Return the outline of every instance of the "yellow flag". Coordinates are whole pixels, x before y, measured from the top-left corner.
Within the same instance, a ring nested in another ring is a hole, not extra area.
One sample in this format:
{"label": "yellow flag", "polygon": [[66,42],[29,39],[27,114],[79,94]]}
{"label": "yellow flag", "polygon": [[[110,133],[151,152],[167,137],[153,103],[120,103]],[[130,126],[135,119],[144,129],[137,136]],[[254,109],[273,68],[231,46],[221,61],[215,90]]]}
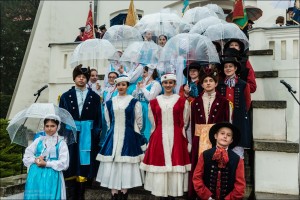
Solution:
{"label": "yellow flag", "polygon": [[137,17],[134,6],[133,1],[134,0],[131,0],[128,11],[126,19],[125,25],[132,26],[134,26],[135,25],[137,21]]}

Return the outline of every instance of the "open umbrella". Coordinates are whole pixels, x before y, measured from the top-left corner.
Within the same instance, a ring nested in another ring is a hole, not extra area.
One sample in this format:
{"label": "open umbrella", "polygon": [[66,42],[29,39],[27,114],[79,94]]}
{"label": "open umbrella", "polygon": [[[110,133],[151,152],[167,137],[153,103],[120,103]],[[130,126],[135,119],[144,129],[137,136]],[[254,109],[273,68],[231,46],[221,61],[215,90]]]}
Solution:
{"label": "open umbrella", "polygon": [[213,25],[222,23],[223,24],[227,23],[227,22],[223,20],[216,17],[211,16],[206,18],[205,18],[199,21],[194,25],[190,31],[190,33],[197,33],[202,35],[206,30],[208,27]]}
{"label": "open umbrella", "polygon": [[86,65],[93,65],[92,67],[98,66],[99,65],[98,61],[109,60],[119,60],[119,55],[116,49],[108,40],[102,39],[88,39],[77,46],[73,52],[70,63],[72,67],[75,67],[80,64],[84,64],[89,63]]}
{"label": "open umbrella", "polygon": [[60,127],[61,127],[58,133],[61,136],[63,136],[67,144],[71,144],[76,142],[76,126],[74,121],[70,113],[66,110],[57,106],[52,103],[34,103],[28,108],[21,111],[14,116],[11,120],[6,130],[8,131],[10,138],[12,143],[15,143],[25,147],[29,146],[29,141],[34,140],[36,133],[43,131],[43,125],[44,127],[43,121],[45,117],[50,114],[54,114],[60,117],[61,121]]}
{"label": "open umbrella", "polygon": [[[258,20],[263,14],[263,11],[261,9],[254,6],[246,5],[248,6],[245,6],[246,11],[248,19],[254,21]],[[232,19],[233,11],[231,12],[227,15],[226,20],[228,22],[232,22]]]}
{"label": "open umbrella", "polygon": [[151,31],[152,35],[156,36],[157,37],[160,35],[165,35],[169,38],[168,39],[179,33],[179,27],[183,26],[188,23],[183,21],[181,17],[174,13],[164,11],[166,12],[162,12],[150,14],[143,16],[140,20],[135,26],[140,32],[142,35],[146,31]]}
{"label": "open umbrella", "polygon": [[213,11],[210,9],[206,7],[197,7],[190,9],[186,11],[183,17],[183,20],[186,21],[186,22],[194,25],[195,24],[202,19],[207,18],[205,17],[213,16],[218,18],[217,14]]}
{"label": "open umbrella", "polygon": [[210,9],[216,13],[219,19],[225,20],[226,18],[226,17],[222,8],[216,4],[208,4],[203,7],[206,7]]}
{"label": "open umbrella", "polygon": [[142,37],[138,30],[135,28],[131,26],[125,25],[115,25],[108,28],[103,37],[103,39],[106,39],[118,49],[121,49],[122,51],[132,43],[138,41],[143,41]]}
{"label": "open umbrella", "polygon": [[[233,23],[228,23],[224,24],[220,23],[222,24],[216,24],[208,27],[204,33],[204,35],[211,39],[211,41],[221,42],[221,44],[223,44],[227,42],[228,40],[233,39],[237,39],[244,43],[244,50],[248,49],[249,47],[249,41],[245,34],[243,33],[237,25]],[[223,45],[220,46],[223,48]]]}

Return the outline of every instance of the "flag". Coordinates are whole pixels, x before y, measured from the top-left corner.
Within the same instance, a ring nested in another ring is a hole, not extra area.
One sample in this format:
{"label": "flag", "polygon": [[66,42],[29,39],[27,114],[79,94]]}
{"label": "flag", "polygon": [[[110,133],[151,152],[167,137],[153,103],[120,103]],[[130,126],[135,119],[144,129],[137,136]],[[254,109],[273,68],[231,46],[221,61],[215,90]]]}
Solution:
{"label": "flag", "polygon": [[185,11],[189,9],[189,0],[183,0],[183,2],[182,15],[183,15]]}
{"label": "flag", "polygon": [[136,12],[134,6],[133,0],[131,0],[130,3],[126,19],[125,25],[131,26],[135,26],[135,25],[137,22],[137,17]]}
{"label": "flag", "polygon": [[243,0],[235,0],[235,4],[233,10],[232,21],[237,25],[238,25],[241,30],[245,28],[248,22],[248,18],[247,16],[246,9],[245,9],[243,4]]}
{"label": "flag", "polygon": [[83,37],[83,41],[87,40],[88,39],[93,39],[94,37],[94,31],[93,18],[92,9],[92,5],[90,2],[90,7],[87,20],[86,22],[85,31]]}

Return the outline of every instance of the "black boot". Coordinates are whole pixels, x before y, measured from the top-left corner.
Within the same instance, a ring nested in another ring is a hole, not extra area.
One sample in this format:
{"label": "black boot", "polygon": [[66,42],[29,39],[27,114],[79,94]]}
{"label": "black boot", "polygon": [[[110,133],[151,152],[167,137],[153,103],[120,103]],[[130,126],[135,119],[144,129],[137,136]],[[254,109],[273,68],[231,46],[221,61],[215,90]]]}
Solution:
{"label": "black boot", "polygon": [[76,180],[67,180],[65,181],[66,191],[66,196],[67,200],[76,200],[77,198],[77,184]]}
{"label": "black boot", "polygon": [[85,196],[85,182],[77,182],[78,186],[77,195],[78,193],[78,199],[80,200],[84,200],[85,199],[84,194]]}
{"label": "black boot", "polygon": [[111,200],[119,200],[119,195],[120,194],[116,193],[115,194],[111,196]]}
{"label": "black boot", "polygon": [[168,197],[160,197],[160,200],[168,200]]}
{"label": "black boot", "polygon": [[128,198],[128,192],[125,193],[125,194],[121,192],[121,198],[118,200],[127,200]]}

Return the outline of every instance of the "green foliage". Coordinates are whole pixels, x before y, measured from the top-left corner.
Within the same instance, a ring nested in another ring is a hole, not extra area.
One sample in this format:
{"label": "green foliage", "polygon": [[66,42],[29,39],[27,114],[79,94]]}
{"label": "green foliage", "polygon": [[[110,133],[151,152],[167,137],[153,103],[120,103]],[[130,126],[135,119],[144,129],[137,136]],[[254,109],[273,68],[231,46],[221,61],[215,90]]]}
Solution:
{"label": "green foliage", "polygon": [[[17,175],[21,173],[22,155],[22,147],[18,145],[14,144],[11,144],[11,141],[8,134],[6,130],[7,124],[8,126],[8,121],[4,119],[0,119],[0,178],[6,177],[9,176]],[[26,172],[26,168],[24,166],[23,173]]]}
{"label": "green foliage", "polygon": [[39,0],[29,0],[25,1],[15,0],[11,0],[9,1],[0,1],[0,13],[1,17],[0,36],[1,40],[0,59],[0,72],[1,76],[0,80],[1,102],[1,118],[5,116],[7,112],[9,104],[8,99],[10,102],[10,97],[5,99],[2,95],[12,95],[14,90],[14,89],[22,63],[31,31],[37,11],[39,3]]}
{"label": "green foliage", "polygon": [[6,118],[7,113],[7,109],[9,106],[12,96],[13,95],[5,95],[0,92],[0,103],[1,101],[0,110],[0,118]]}

